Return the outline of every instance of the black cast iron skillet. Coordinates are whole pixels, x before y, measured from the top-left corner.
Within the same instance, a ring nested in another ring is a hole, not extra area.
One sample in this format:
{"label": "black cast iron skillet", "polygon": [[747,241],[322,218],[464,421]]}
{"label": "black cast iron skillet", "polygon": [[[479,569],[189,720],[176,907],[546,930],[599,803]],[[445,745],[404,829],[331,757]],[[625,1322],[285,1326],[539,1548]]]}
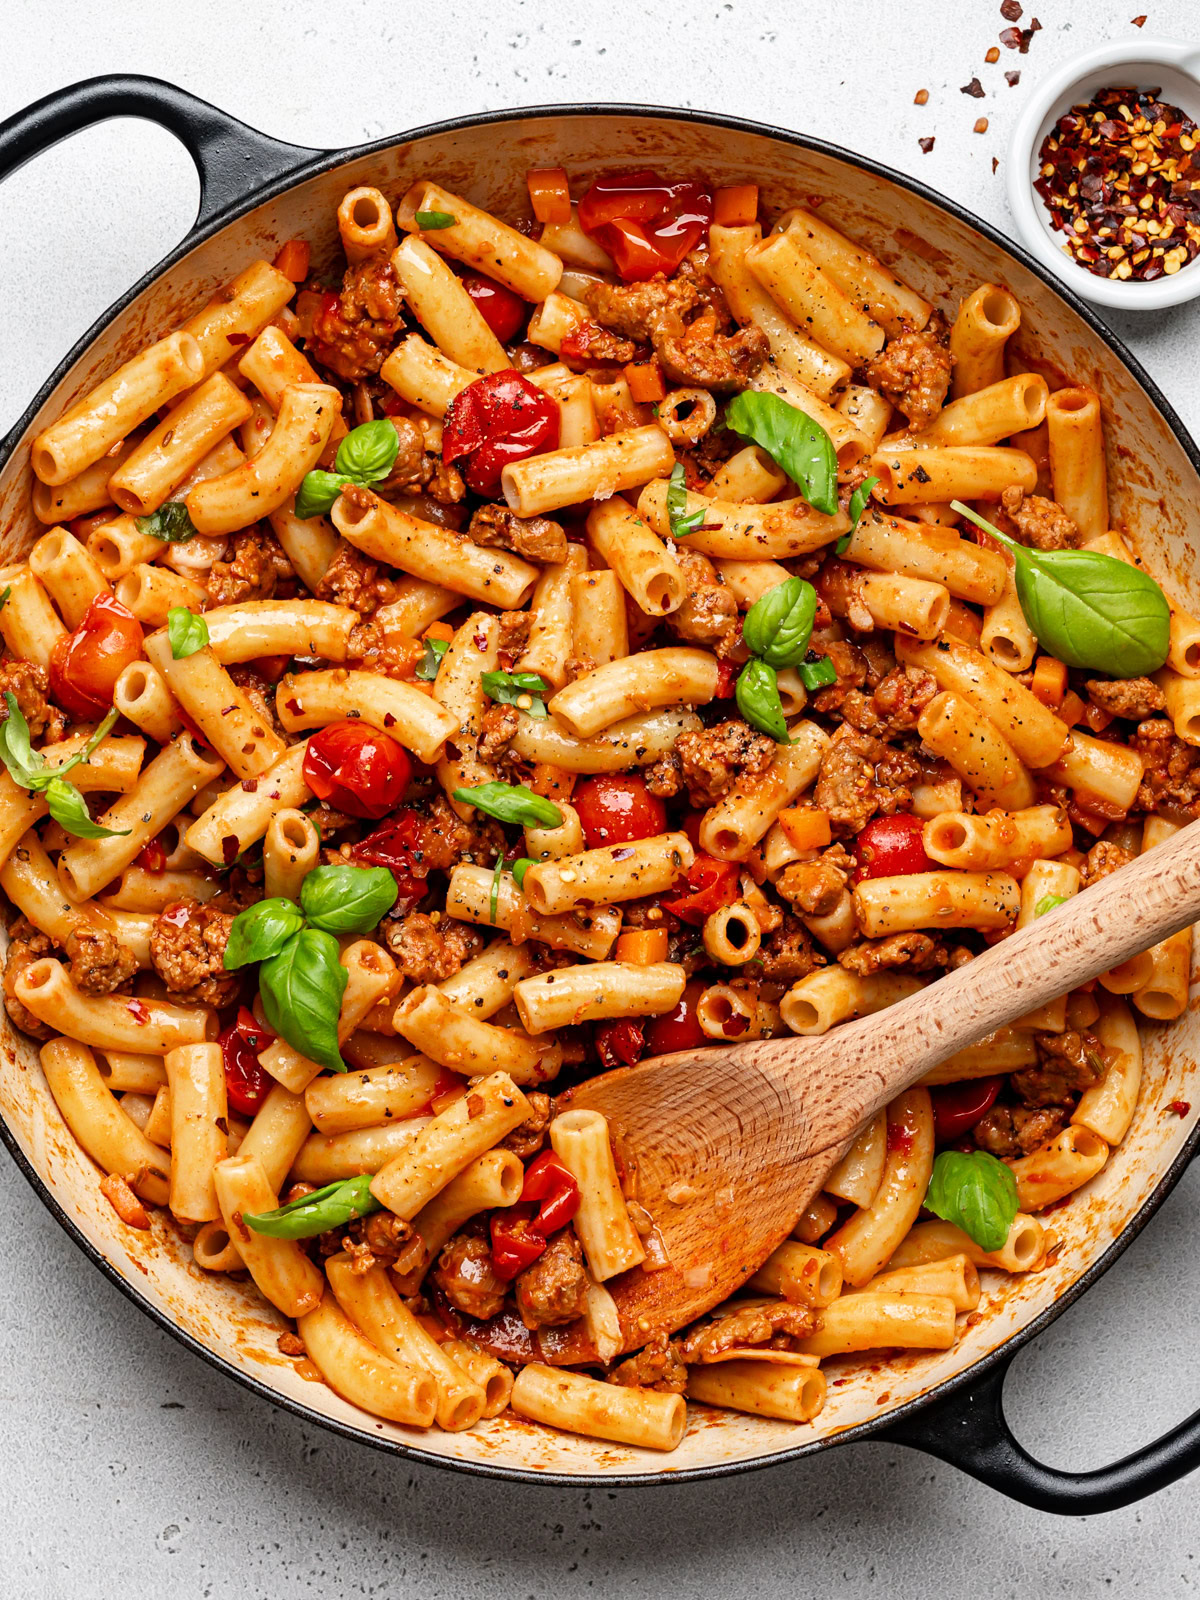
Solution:
{"label": "black cast iron skillet", "polygon": [[[870,1438],[905,1444],[947,1461],[1019,1502],[1058,1514],[1091,1514],[1123,1507],[1170,1484],[1200,1464],[1200,1412],[1111,1466],[1080,1474],[1051,1468],[1031,1457],[1011,1433],[1003,1409],[1003,1381],[1016,1353],[1106,1272],[1162,1203],[1200,1146],[1200,1124],[1131,1223],[1064,1295],[1004,1344],[967,1370],[886,1416],[763,1458],[678,1471],[595,1478],[457,1461],[358,1431],[288,1399],[224,1361],[146,1301],[84,1236],[21,1152],[9,1128],[0,1122],[0,1137],[49,1212],[111,1281],[167,1332],[223,1373],[308,1422],[392,1453],[485,1476],[556,1485],[669,1482],[726,1475],[796,1458],[846,1441]],[[171,253],[103,315],[60,364],[0,446],[3,467],[42,402],[85,348],[142,290],[200,242],[265,200],[330,168],[396,144],[395,138],[335,151],[314,150],[274,140],[175,86],[148,77],[113,75],[82,82],[54,92],[0,124],[0,180],[63,138],[111,117],[145,117],[175,134],[193,157],[200,180],[200,203],[195,226]],[[1165,418],[1198,472],[1200,453],[1152,379],[1092,311],[1015,244],[969,212],[910,178],[823,141],[726,116],[665,108],[569,105],[533,108],[441,122],[412,131],[408,140],[488,123],[500,126],[537,113],[666,118],[757,134],[853,163],[940,206],[1008,252],[1062,297],[1129,368]]]}

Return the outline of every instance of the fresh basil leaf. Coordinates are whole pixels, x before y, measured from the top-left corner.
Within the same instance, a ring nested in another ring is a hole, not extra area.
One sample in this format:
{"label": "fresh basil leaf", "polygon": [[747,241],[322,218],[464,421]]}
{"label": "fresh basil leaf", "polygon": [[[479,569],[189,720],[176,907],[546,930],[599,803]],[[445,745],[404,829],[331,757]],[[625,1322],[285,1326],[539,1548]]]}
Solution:
{"label": "fresh basil leaf", "polygon": [[438,210],[417,211],[413,217],[421,231],[436,231],[448,228],[456,225],[458,220],[454,214]]}
{"label": "fresh basil leaf", "polygon": [[736,703],[742,716],[750,725],[774,738],[778,743],[786,744],[790,742],[779,693],[775,668],[755,656],[743,667],[735,686]]}
{"label": "fresh basil leaf", "polygon": [[523,885],[526,872],[534,863],[531,858],[517,858],[512,865],[512,875],[519,889],[523,889]]}
{"label": "fresh basil leaf", "polygon": [[114,706],[105,716],[80,751],[55,768],[44,768],[37,776],[34,787],[44,786],[55,778],[60,779],[76,767],[89,761],[91,755],[105,738],[117,721],[120,714]]}
{"label": "fresh basil leaf", "polygon": [[1024,617],[1040,644],[1066,666],[1101,671],[1116,679],[1149,675],[1163,666],[1169,649],[1170,610],[1160,586],[1142,569],[1097,551],[1078,549],[1042,551],[1021,545],[961,502],[952,501],[952,508],[1011,550],[1015,563],[1015,586]]}
{"label": "fresh basil leaf", "polygon": [[55,776],[50,778],[44,789],[50,815],[67,832],[79,838],[96,839],[128,835],[132,830],[112,830],[92,821],[82,795],[76,787],[59,777]]}
{"label": "fresh basil leaf", "polygon": [[791,577],[770,589],[751,607],[743,623],[742,637],[750,651],[777,670],[800,664],[807,653],[817,608],[817,596],[813,585],[800,577]]}
{"label": "fresh basil leaf", "polygon": [[831,686],[837,682],[837,672],[832,659],[828,655],[798,664],[797,671],[802,683],[807,691],[812,692],[825,687]]}
{"label": "fresh basil leaf", "polygon": [[395,426],[385,417],[355,427],[343,439],[337,451],[335,462],[336,474],[341,474],[359,484],[366,486],[386,478],[393,468],[399,449],[399,438]]}
{"label": "fresh basil leaf", "polygon": [[1069,897],[1055,894],[1046,894],[1039,899],[1034,908],[1034,917],[1038,918],[1048,913],[1060,905],[1065,903]]}
{"label": "fresh basil leaf", "polygon": [[170,542],[186,542],[198,533],[189,515],[185,500],[167,501],[150,515],[134,519],[137,532]]}
{"label": "fresh basil leaf", "polygon": [[667,496],[667,505],[670,536],[676,540],[684,539],[693,533],[702,525],[705,515],[704,508],[688,513],[687,508],[687,491],[683,464],[676,464],[670,475]]}
{"label": "fresh basil leaf", "polygon": [[338,1046],[338,1019],[349,972],[340,964],[338,942],[330,932],[306,926],[293,936],[278,953],[263,962],[259,969],[259,988],[267,1025],[302,1055],[326,1068],[340,1073],[347,1070]]}
{"label": "fresh basil leaf", "polygon": [[328,1184],[271,1211],[259,1214],[242,1214],[242,1221],[256,1232],[278,1238],[294,1240],[312,1238],[381,1209],[381,1203],[369,1191],[374,1175],[367,1173]]}
{"label": "fresh basil leaf", "polygon": [[1017,1186],[1013,1171],[1004,1163],[985,1151],[970,1152],[943,1151],[936,1158],[924,1203],[935,1215],[958,1226],[982,1249],[991,1252],[1002,1248],[1019,1207]]}
{"label": "fresh basil leaf", "polygon": [[837,463],[836,452],[829,434],[803,411],[774,394],[747,390],[736,396],[725,409],[726,424],[734,432],[760,445],[795,483],[801,494],[815,509],[829,515],[837,513]]}
{"label": "fresh basil leaf", "polygon": [[504,859],[502,853],[497,859],[491,884],[489,899],[489,921],[491,925],[495,926],[497,922],[499,895],[504,866]]}
{"label": "fresh basil leaf", "polygon": [[9,774],[20,787],[31,790],[37,786],[45,763],[43,756],[31,748],[28,724],[13,693],[7,690],[3,696],[8,712],[7,718],[0,725],[0,758]]}
{"label": "fresh basil leaf", "polygon": [[189,658],[209,644],[209,636],[207,625],[203,617],[181,606],[169,608],[167,623],[169,641],[173,660]]}
{"label": "fresh basil leaf", "polygon": [[459,788],[454,791],[454,799],[473,806],[501,822],[532,827],[559,827],[563,820],[562,813],[552,802],[534,793],[525,786],[493,781],[471,788]]}
{"label": "fresh basil leaf", "polygon": [[305,876],[301,886],[300,905],[307,919],[315,927],[335,934],[368,933],[394,905],[398,895],[398,887],[391,871],[383,867],[359,867],[346,864],[317,866]]}
{"label": "fresh basil leaf", "polygon": [[[511,673],[498,670],[482,674],[481,682],[485,695],[496,703],[516,706],[534,719],[545,719],[548,714],[543,697],[552,687],[538,674],[533,672],[521,672]],[[523,699],[529,701],[527,705],[520,704]]]}
{"label": "fresh basil leaf", "polygon": [[416,666],[415,675],[420,681],[431,682],[435,680],[443,657],[449,647],[448,640],[426,638],[424,642],[425,652],[421,662]]}
{"label": "fresh basil leaf", "polygon": [[294,513],[299,520],[307,520],[329,512],[346,484],[352,481],[348,475],[320,470],[313,470],[306,474],[295,497]]}
{"label": "fresh basil leaf", "polygon": [[873,476],[864,480],[852,493],[848,507],[848,514],[851,520],[850,532],[840,537],[835,543],[834,550],[837,555],[843,554],[847,548],[869,501],[871,489],[881,481]]}
{"label": "fresh basil leaf", "polygon": [[254,962],[265,960],[279,953],[285,943],[304,927],[304,919],[299,909],[292,900],[281,897],[272,897],[258,902],[237,914],[231,926],[223,961],[225,970],[234,970]]}

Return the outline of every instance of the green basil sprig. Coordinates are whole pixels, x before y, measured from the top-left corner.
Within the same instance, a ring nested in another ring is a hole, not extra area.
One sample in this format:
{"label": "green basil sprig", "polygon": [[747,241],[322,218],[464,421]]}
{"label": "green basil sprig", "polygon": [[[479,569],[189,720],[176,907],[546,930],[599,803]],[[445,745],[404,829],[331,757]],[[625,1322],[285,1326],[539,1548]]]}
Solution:
{"label": "green basil sprig", "polygon": [[784,745],[790,742],[779,693],[775,669],[766,662],[753,656],[742,669],[735,686],[735,696],[738,709],[747,723]]}
{"label": "green basil sprig", "polygon": [[340,964],[338,942],[332,934],[316,928],[304,927],[259,967],[259,989],[267,1025],[307,1058],[335,1072],[347,1071],[338,1046],[338,1019],[349,972]]}
{"label": "green basil sprig", "polygon": [[958,1226],[984,1251],[994,1251],[1002,1248],[1019,1207],[1017,1185],[1012,1169],[986,1151],[969,1152],[943,1151],[936,1157],[924,1203],[935,1215]]}
{"label": "green basil sprig", "polygon": [[667,494],[667,507],[670,536],[676,540],[684,539],[696,531],[704,521],[705,513],[704,508],[688,513],[687,508],[687,491],[683,464],[676,464],[670,475]]}
{"label": "green basil sprig", "polygon": [[457,225],[458,219],[454,214],[438,210],[423,210],[415,212],[414,217],[418,227],[423,231],[438,231]]}
{"label": "green basil sprig", "polygon": [[184,500],[167,501],[153,513],[135,519],[137,529],[140,533],[170,542],[185,542],[195,536],[197,530],[192,522]]}
{"label": "green basil sprig", "polygon": [[1034,917],[1038,918],[1050,912],[1060,905],[1065,903],[1069,897],[1053,894],[1046,894],[1037,901],[1034,910]]}
{"label": "green basil sprig", "polygon": [[[496,670],[482,674],[481,681],[485,695],[496,703],[516,706],[535,719],[546,719],[548,714],[543,697],[552,687],[538,673],[526,671],[514,673]],[[529,705],[521,707],[520,702],[524,698],[530,701]]]}
{"label": "green basil sprig", "polygon": [[472,806],[501,822],[523,826],[549,828],[561,826],[563,819],[561,811],[553,803],[522,785],[511,785],[496,780],[471,788],[464,787],[454,790],[454,798]]}
{"label": "green basil sprig", "polygon": [[283,947],[304,925],[304,916],[292,900],[280,897],[273,897],[258,902],[238,914],[232,923],[223,961],[226,970],[234,970],[251,963],[265,960],[279,953]]}
{"label": "green basil sprig", "polygon": [[242,1214],[242,1221],[256,1232],[278,1238],[295,1240],[312,1238],[381,1209],[381,1204],[370,1192],[372,1173],[333,1182],[271,1211],[259,1214]]}
{"label": "green basil sprig", "polygon": [[367,487],[386,478],[392,470],[399,450],[399,438],[395,428],[385,417],[358,426],[346,434],[337,450],[334,472],[315,470],[306,474],[296,495],[294,508],[296,517],[306,520],[329,511],[347,483]]}
{"label": "green basil sprig", "polygon": [[424,642],[424,656],[415,669],[415,675],[420,681],[431,682],[435,680],[443,657],[449,647],[449,640],[427,638]]}
{"label": "green basil sprig", "polygon": [[816,509],[831,516],[837,512],[837,465],[836,452],[829,434],[803,411],[774,394],[747,390],[736,396],[726,407],[725,422],[730,430],[760,445],[795,483],[802,497]]}
{"label": "green basil sprig", "polygon": [[881,481],[873,476],[864,480],[852,493],[847,510],[851,521],[851,528],[849,532],[838,539],[834,547],[835,553],[840,555],[845,552],[867,506],[872,488]]}
{"label": "green basil sprig", "polygon": [[51,817],[73,836],[84,838],[102,838],[128,835],[132,830],[112,830],[93,822],[79,789],[65,780],[65,774],[86,761],[111,730],[119,715],[115,708],[111,709],[81,750],[59,766],[48,768],[43,753],[32,750],[28,725],[12,691],[3,695],[9,714],[0,727],[0,759],[10,775],[19,786],[34,794],[44,794]]}
{"label": "green basil sprig", "polygon": [[209,644],[209,632],[204,618],[183,607],[171,607],[168,612],[167,626],[172,658],[178,660],[190,657]]}
{"label": "green basil sprig", "polygon": [[1010,550],[1015,562],[1015,586],[1024,617],[1041,645],[1067,666],[1101,671],[1117,679],[1149,675],[1164,665],[1169,649],[1170,611],[1161,587],[1143,570],[1101,552],[1081,549],[1043,551],[1021,545],[961,502],[953,501],[951,507]]}
{"label": "green basil sprig", "polygon": [[536,863],[530,858],[520,857],[513,861],[511,869],[512,875],[519,889],[523,889],[525,875],[529,868]]}
{"label": "green basil sprig", "polygon": [[305,876],[301,886],[300,902],[303,913],[312,926],[334,934],[364,934],[374,928],[395,903],[399,889],[391,871],[383,867],[365,868],[339,864],[317,866]]}
{"label": "green basil sprig", "polygon": [[771,588],[751,607],[743,622],[743,639],[750,651],[776,670],[798,665],[806,656],[817,609],[817,596],[812,584],[799,577],[791,577]]}

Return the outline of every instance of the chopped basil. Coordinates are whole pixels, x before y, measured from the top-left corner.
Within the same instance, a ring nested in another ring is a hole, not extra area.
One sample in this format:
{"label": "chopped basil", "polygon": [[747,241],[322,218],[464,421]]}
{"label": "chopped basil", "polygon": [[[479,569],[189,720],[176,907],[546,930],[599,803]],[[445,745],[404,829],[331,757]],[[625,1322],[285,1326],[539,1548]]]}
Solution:
{"label": "chopped basil", "polygon": [[676,464],[670,475],[667,497],[667,506],[670,536],[676,540],[684,539],[696,531],[704,522],[705,512],[704,508],[688,513],[687,508],[687,492],[683,464]]}
{"label": "chopped basil", "polygon": [[420,681],[431,682],[435,680],[443,657],[449,647],[449,640],[426,638],[424,642],[425,652],[421,662],[416,666],[415,675]]}
{"label": "chopped basil", "polygon": [[496,670],[482,674],[481,682],[485,695],[498,704],[515,706],[535,719],[545,719],[548,714],[543,697],[551,688],[539,674],[532,672],[518,672],[514,673]]}
{"label": "chopped basil", "polygon": [[472,788],[464,787],[456,789],[453,798],[473,806],[501,822],[523,826],[548,828],[561,826],[563,819],[561,811],[553,803],[524,786],[492,781]]}
{"label": "chopped basil", "polygon": [[845,552],[867,506],[872,488],[879,483],[879,479],[873,476],[866,479],[854,490],[849,501],[848,514],[851,520],[851,528],[849,532],[838,539],[834,547],[835,553],[840,555]]}
{"label": "chopped basil", "polygon": [[817,597],[813,585],[800,577],[791,577],[776,585],[761,596],[750,609],[743,623],[742,637],[749,650],[776,670],[797,665],[805,659],[816,615]]}
{"label": "chopped basil", "polygon": [[176,660],[188,658],[207,646],[209,642],[208,628],[204,618],[183,607],[171,607],[168,612],[167,626],[172,658]]}
{"label": "chopped basil", "polygon": [[1050,912],[1058,906],[1065,903],[1069,897],[1055,894],[1046,894],[1037,901],[1034,910],[1034,917],[1038,918]]}
{"label": "chopped basil", "polygon": [[314,470],[307,473],[301,483],[294,502],[295,515],[303,521],[328,513],[348,482],[367,487],[388,477],[399,451],[399,437],[393,424],[385,417],[357,426],[344,437],[337,451],[334,471]]}
{"label": "chopped basil", "polygon": [[197,532],[188,512],[185,500],[167,501],[152,514],[134,519],[137,531],[143,534],[171,542],[185,542],[193,537]]}
{"label": "chopped basil", "polygon": [[945,1150],[936,1157],[924,1204],[935,1215],[961,1228],[981,1249],[991,1252],[1002,1248],[1019,1207],[1016,1179],[1008,1165],[981,1149],[968,1153]]}
{"label": "chopped basil", "polygon": [[438,231],[457,225],[458,219],[454,214],[438,210],[416,211],[414,220],[422,231]]}

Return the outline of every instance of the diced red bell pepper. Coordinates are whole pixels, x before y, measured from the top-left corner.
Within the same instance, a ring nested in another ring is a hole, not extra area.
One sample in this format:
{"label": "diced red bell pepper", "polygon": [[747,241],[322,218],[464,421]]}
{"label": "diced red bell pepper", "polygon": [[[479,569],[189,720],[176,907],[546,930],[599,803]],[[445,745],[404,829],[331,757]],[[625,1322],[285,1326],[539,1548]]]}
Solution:
{"label": "diced red bell pepper", "polygon": [[544,1237],[560,1229],[572,1220],[579,1208],[580,1193],[577,1181],[554,1150],[546,1150],[539,1155],[527,1169],[521,1195],[521,1202],[542,1202],[530,1226]]}
{"label": "diced red bell pepper", "polygon": [[687,923],[698,926],[712,913],[737,901],[739,892],[739,869],[736,863],[719,861],[706,855],[699,855],[687,873],[688,893],[661,901],[662,908]]}
{"label": "diced red bell pepper", "polygon": [[634,1065],[641,1057],[644,1050],[644,1024],[630,1019],[621,1019],[602,1023],[595,1030],[594,1043],[597,1054],[605,1070],[612,1070],[620,1066]]}
{"label": "diced red bell pepper", "polygon": [[501,1213],[493,1214],[490,1225],[493,1265],[496,1274],[502,1281],[509,1282],[544,1253],[547,1242],[533,1224],[534,1205],[519,1204]]}
{"label": "diced red bell pepper", "polygon": [[447,464],[469,457],[464,476],[470,489],[488,498],[499,492],[503,467],[555,448],[559,444],[561,412],[556,402],[519,373],[508,369],[478,378],[459,393],[446,412],[443,428],[443,459]]}

